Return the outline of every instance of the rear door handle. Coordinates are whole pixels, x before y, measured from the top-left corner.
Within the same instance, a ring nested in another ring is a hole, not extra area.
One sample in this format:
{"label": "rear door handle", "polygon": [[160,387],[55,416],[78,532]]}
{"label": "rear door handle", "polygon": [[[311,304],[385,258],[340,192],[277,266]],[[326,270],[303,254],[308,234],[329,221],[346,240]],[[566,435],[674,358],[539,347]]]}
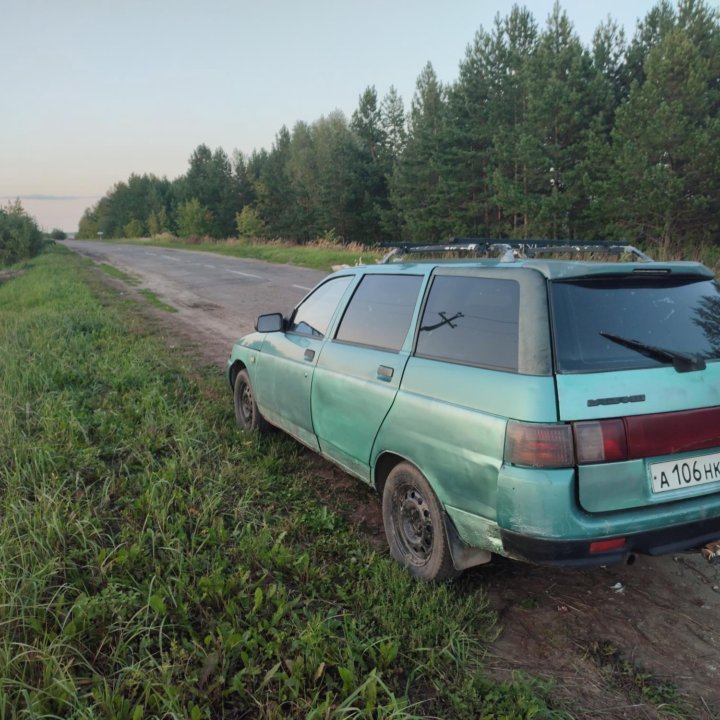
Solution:
{"label": "rear door handle", "polygon": [[394,369],[388,366],[380,365],[377,370],[377,377],[381,380],[388,381],[392,379],[394,373]]}
{"label": "rear door handle", "polygon": [[314,359],[315,355],[315,351],[311,349],[306,349],[304,352],[304,359],[307,361],[311,361]]}

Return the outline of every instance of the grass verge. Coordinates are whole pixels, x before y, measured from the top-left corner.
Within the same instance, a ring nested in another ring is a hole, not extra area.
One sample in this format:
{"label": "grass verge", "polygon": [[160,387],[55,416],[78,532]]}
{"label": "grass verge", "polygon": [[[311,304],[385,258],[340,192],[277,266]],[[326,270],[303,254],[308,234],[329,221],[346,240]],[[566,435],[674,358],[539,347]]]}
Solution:
{"label": "grass verge", "polygon": [[[97,267],[104,272],[114,278],[120,280],[129,286],[136,287],[141,284],[140,279],[133,275],[126,273],[111,265],[106,263],[100,263]],[[178,312],[176,308],[164,302],[150,289],[143,288],[138,290],[139,294],[143,295],[149,304],[166,312],[174,313]]]}
{"label": "grass verge", "polygon": [[98,266],[102,271],[114,278],[118,279],[131,286],[137,286],[141,284],[140,279],[135,276],[122,271],[112,265],[105,263],[98,264]]}
{"label": "grass verge", "polygon": [[139,293],[145,297],[149,304],[166,312],[174,313],[178,312],[176,308],[164,302],[151,290],[143,288],[138,291]]}
{"label": "grass verge", "polygon": [[229,392],[217,370],[200,372],[162,345],[134,302],[97,283],[84,260],[56,247],[27,264],[27,271],[0,286],[0,609],[0,718],[26,717],[203,718],[402,718],[420,716],[464,718],[556,718],[542,687],[524,678],[496,685],[482,673],[483,651],[495,632],[493,615],[481,590],[461,595],[450,586],[417,584],[314,498],[296,464],[297,445],[280,435],[262,441],[234,429]]}

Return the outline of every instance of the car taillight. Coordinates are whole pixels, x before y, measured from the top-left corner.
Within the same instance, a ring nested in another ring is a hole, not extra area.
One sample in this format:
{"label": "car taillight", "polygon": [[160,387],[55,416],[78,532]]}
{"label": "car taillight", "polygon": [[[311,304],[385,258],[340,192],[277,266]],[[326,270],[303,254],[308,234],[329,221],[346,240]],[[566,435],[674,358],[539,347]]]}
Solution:
{"label": "car taillight", "polygon": [[505,449],[505,462],[517,465],[532,467],[559,468],[570,467],[575,464],[572,430],[571,426],[566,424],[553,424],[527,423],[510,420],[507,426]]}
{"label": "car taillight", "polygon": [[556,468],[578,465],[616,462],[668,455],[675,453],[716,448],[720,445],[720,406],[695,410],[566,423],[545,424],[508,421],[505,448],[505,462],[522,466]]}
{"label": "car taillight", "polygon": [[641,458],[720,447],[720,407],[711,407],[677,412],[626,417],[624,421],[627,428],[629,458]]}
{"label": "car taillight", "polygon": [[628,453],[625,426],[622,419],[579,422],[573,423],[577,460],[579,464],[585,464],[621,461],[628,459]]}

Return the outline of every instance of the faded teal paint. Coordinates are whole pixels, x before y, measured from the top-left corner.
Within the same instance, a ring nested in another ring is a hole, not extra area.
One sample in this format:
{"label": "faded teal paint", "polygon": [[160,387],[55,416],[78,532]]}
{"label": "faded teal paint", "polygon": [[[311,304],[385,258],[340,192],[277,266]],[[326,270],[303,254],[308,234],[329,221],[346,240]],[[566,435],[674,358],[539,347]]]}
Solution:
{"label": "faded teal paint", "polygon": [[246,367],[249,365],[251,356],[257,356],[257,352],[262,348],[265,336],[257,333],[253,333],[237,340],[233,347],[229,358],[227,362],[227,369],[228,379],[232,385],[233,379],[231,376],[233,366],[238,363]]}
{"label": "faded teal paint", "polygon": [[[577,527],[575,493],[575,473],[573,469],[558,469],[524,468],[502,465],[498,477],[497,510],[497,523],[502,528],[512,530],[531,536],[569,539],[576,537]],[[578,537],[585,537],[582,533]]]}
{"label": "faded teal paint", "polygon": [[[319,447],[313,428],[311,416],[311,396],[312,376],[322,344],[322,339],[289,333],[268,333],[258,360],[252,380],[257,404],[262,414],[272,423],[285,430],[313,449],[318,451]],[[315,353],[309,360],[305,353]]]}
{"label": "faded teal paint", "polygon": [[499,554],[503,554],[503,547],[499,528],[496,522],[449,505],[445,505],[445,509],[452,521],[462,540],[468,545]]}
{"label": "faded teal paint", "polygon": [[[557,374],[557,385],[561,420],[582,420],[668,412],[720,405],[720,361],[708,363],[706,370],[691,372],[679,373],[671,366],[654,368],[580,374]],[[629,402],[612,405],[598,405],[590,408],[587,402],[605,398],[630,397],[644,395],[646,399],[641,402]]]}
{"label": "faded teal paint", "polygon": [[373,451],[373,461],[385,451],[393,452],[407,459],[421,469],[441,501],[485,518],[494,519],[497,475],[502,459],[506,422],[505,418],[478,412],[458,404],[449,403],[407,390],[404,382],[390,411],[379,432]]}
{"label": "faded teal paint", "polygon": [[554,382],[552,377],[524,375],[450,363],[442,361],[411,357],[406,368],[402,386],[403,392],[419,394],[435,401],[457,405],[461,407],[507,418],[520,419],[531,422],[552,422],[557,420]]}
{"label": "faded teal paint", "polygon": [[720,516],[720,494],[689,497],[684,495],[681,503],[661,503],[616,513],[587,513],[580,509],[574,501],[574,470],[544,470],[503,466],[499,475],[498,488],[498,525],[502,528],[544,539],[578,540],[622,536]]}
{"label": "faded teal paint", "polygon": [[[369,481],[370,473],[369,466],[371,450],[378,430],[391,406],[397,392],[407,358],[407,353],[399,353],[335,342],[330,342],[323,347],[313,379],[312,402],[313,425],[323,453],[343,464],[351,466],[357,475],[361,467],[363,480]],[[378,373],[380,366],[391,369],[393,375],[388,379],[381,378]]]}
{"label": "faded teal paint", "polygon": [[259,351],[261,350],[267,336],[268,335],[255,332],[239,339],[236,343],[234,350],[240,351],[241,348],[245,348],[246,351],[254,350]]}
{"label": "faded teal paint", "polygon": [[[257,334],[253,334],[239,339],[234,345],[227,363],[227,371],[228,379],[231,385],[233,384],[233,376],[232,378],[233,367],[237,364],[247,367],[250,362],[250,357],[257,354],[257,350],[261,348],[264,337]],[[260,339],[258,343],[252,341]]]}
{"label": "faded teal paint", "polygon": [[649,487],[645,463],[642,459],[612,463],[612,471],[608,472],[608,464],[586,465],[578,467],[579,502],[582,508],[590,512],[605,512],[640,507],[647,504],[649,499]]}
{"label": "faded teal paint", "polygon": [[681,502],[688,499],[718,493],[718,483],[710,483],[685,487],[659,493],[653,493],[649,465],[654,462],[664,461],[671,457],[675,460],[700,457],[711,452],[702,450],[655,458],[651,458],[612,464],[612,473],[608,473],[608,465],[597,465],[581,466],[578,471],[579,479],[579,499],[582,507],[591,512],[605,512],[635,508],[642,508],[659,506],[664,504]]}

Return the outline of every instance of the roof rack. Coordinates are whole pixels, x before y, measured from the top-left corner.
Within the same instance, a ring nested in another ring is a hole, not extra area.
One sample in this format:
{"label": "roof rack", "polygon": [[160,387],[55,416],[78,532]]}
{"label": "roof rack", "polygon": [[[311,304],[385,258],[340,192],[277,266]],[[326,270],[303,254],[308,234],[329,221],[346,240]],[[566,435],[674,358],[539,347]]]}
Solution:
{"label": "roof rack", "polygon": [[501,241],[476,238],[452,237],[445,244],[427,245],[412,245],[408,244],[382,245],[389,250],[380,262],[384,264],[397,261],[400,257],[410,254],[462,253],[480,255],[496,253],[501,262],[513,262],[519,257],[532,258],[545,254],[574,254],[595,252],[610,255],[632,255],[642,262],[653,262],[652,258],[637,248],[631,245],[607,242],[585,243],[575,243],[568,241],[547,240]]}

